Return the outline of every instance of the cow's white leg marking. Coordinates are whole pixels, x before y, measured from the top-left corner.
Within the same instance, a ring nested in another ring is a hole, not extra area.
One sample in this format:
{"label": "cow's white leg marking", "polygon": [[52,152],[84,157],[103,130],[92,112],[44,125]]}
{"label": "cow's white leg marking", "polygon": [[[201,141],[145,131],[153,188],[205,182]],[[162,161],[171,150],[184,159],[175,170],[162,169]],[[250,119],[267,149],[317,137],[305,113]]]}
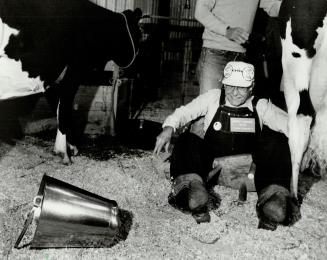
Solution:
{"label": "cow's white leg marking", "polygon": [[67,140],[66,134],[62,134],[60,130],[58,128],[56,138],[54,149],[54,153],[63,155],[63,163],[66,164],[70,164],[71,162],[70,156],[68,154],[68,149],[70,150],[72,155],[76,156],[78,154],[78,150],[76,146],[68,143]]}
{"label": "cow's white leg marking", "polygon": [[61,133],[59,129],[57,129],[57,133],[55,142],[54,151],[57,154],[62,154],[63,156],[63,162],[64,164],[68,164],[71,162],[67,152],[67,140],[66,135]]}
{"label": "cow's white leg marking", "polygon": [[[286,31],[286,36],[285,40],[282,40],[283,52],[283,56],[282,54],[284,89],[285,97],[288,110],[289,120],[289,145],[291,154],[292,166],[292,177],[290,189],[293,196],[297,199],[298,185],[298,178],[302,157],[307,147],[310,133],[310,125],[312,120],[311,116],[297,115],[298,109],[300,105],[300,91],[308,90],[309,85],[312,61],[311,59],[307,58],[306,53],[293,44],[291,34],[290,20],[288,21]],[[292,53],[298,53],[302,56],[298,58],[293,57]]]}
{"label": "cow's white leg marking", "polygon": [[313,160],[313,163],[317,165],[319,169],[312,169],[315,170],[319,170],[318,174],[319,174],[323,177],[327,177],[327,75],[326,71],[327,65],[327,19],[325,16],[323,23],[323,27],[321,27],[317,30],[318,36],[315,42],[315,47],[317,50],[317,54],[315,55],[312,67],[312,71],[310,85],[310,96],[312,100],[316,113],[316,118],[314,126],[311,132],[311,134],[308,152],[310,153],[306,156]]}
{"label": "cow's white leg marking", "polygon": [[59,129],[59,108],[60,102],[58,103],[57,112],[57,124],[58,126],[56,138],[54,148],[54,153],[63,155],[63,163],[66,164],[70,164],[71,162],[69,155],[68,157],[67,146],[67,139],[66,134],[62,134],[60,130]]}
{"label": "cow's white leg marking", "polygon": [[[311,165],[313,173],[317,174],[324,178],[327,178],[327,107],[325,106],[320,108],[317,112],[315,119],[315,124],[311,132],[310,143],[306,154],[305,155],[306,160],[303,163],[302,168],[306,168]],[[313,163],[309,166],[309,162]]]}

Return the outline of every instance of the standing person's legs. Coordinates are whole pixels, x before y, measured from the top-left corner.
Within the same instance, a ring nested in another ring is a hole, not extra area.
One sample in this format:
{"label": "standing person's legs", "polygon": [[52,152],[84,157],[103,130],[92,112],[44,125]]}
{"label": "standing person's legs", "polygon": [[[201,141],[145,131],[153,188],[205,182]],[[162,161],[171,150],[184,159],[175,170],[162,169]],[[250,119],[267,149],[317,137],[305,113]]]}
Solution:
{"label": "standing person's legs", "polygon": [[202,94],[211,89],[220,88],[222,86],[221,82],[224,68],[227,63],[226,51],[220,50],[216,50],[203,47],[200,56],[197,66],[197,76],[199,84],[199,94]]}
{"label": "standing person's legs", "polygon": [[171,178],[173,182],[172,185],[172,193],[170,196],[170,202],[172,202],[181,208],[190,210],[198,215],[197,222],[206,222],[210,221],[210,216],[207,211],[208,193],[205,186],[206,179],[211,167],[212,161],[206,152],[203,140],[196,135],[187,132],[181,135],[175,145],[172,153],[170,171]]}
{"label": "standing person's legs", "polygon": [[220,88],[222,87],[221,81],[223,76],[223,72],[226,65],[229,61],[244,60],[246,54],[234,52],[222,50],[214,49],[203,47],[201,53],[197,66],[197,76],[199,83],[199,94],[202,94],[211,89]]}
{"label": "standing person's legs", "polygon": [[262,134],[257,143],[256,150],[253,155],[253,160],[256,165],[255,182],[256,190],[258,195],[257,212],[259,219],[259,228],[275,230],[278,223],[289,224],[300,217],[299,214],[299,208],[291,198],[289,190],[290,189],[291,173],[291,160],[287,137],[281,133],[275,132],[265,127],[263,128]]}

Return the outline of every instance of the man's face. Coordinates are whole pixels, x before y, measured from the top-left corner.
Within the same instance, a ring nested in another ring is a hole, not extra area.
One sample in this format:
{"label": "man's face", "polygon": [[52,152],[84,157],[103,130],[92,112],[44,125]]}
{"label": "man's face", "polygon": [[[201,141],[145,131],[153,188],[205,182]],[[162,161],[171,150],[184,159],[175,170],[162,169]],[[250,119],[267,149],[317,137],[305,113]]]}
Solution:
{"label": "man's face", "polygon": [[236,107],[241,105],[244,104],[251,94],[252,87],[238,87],[236,86],[224,85],[225,89],[225,94],[226,98],[229,102],[231,105],[236,106]]}

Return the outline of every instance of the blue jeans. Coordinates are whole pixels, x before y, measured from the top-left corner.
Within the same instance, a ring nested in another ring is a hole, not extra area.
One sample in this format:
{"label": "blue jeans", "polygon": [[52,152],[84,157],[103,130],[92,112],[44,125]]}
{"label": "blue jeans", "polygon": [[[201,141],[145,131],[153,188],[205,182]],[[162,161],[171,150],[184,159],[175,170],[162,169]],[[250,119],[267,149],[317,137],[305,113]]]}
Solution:
{"label": "blue jeans", "polygon": [[238,60],[243,61],[245,58],[245,53],[241,53],[223,50],[214,49],[203,47],[201,53],[197,66],[197,74],[200,90],[199,88],[200,95],[211,89],[220,88],[222,87],[221,81],[223,76],[224,66],[230,61],[234,61]]}

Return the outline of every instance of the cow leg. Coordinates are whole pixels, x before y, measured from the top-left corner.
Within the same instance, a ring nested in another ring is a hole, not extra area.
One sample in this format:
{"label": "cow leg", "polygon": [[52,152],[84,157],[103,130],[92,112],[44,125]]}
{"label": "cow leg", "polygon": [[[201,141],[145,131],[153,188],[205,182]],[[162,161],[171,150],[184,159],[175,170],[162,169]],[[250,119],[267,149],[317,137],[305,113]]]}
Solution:
{"label": "cow leg", "polygon": [[286,38],[282,42],[283,52],[282,56],[283,72],[283,80],[285,97],[289,116],[289,142],[292,164],[292,179],[290,189],[293,196],[297,199],[298,185],[298,179],[302,158],[308,144],[310,133],[310,127],[314,112],[312,104],[309,95],[309,85],[312,62],[312,59],[308,58],[305,50],[299,48],[293,44],[290,32],[290,23],[288,22],[286,33]]}
{"label": "cow leg", "polygon": [[76,79],[74,72],[68,69],[64,78],[60,84],[60,99],[58,105],[57,112],[57,116],[58,126],[57,133],[54,150],[55,153],[63,154],[63,164],[71,164],[71,155],[77,155],[78,151],[77,147],[71,143],[72,137],[72,106],[75,95],[78,89],[78,85],[75,79]]}
{"label": "cow leg", "polygon": [[[62,134],[58,127],[57,131],[56,140],[55,139],[54,153],[58,154],[62,154],[63,156],[63,163],[66,164],[70,164],[71,162],[71,160],[68,154],[67,145],[67,141],[66,134]],[[58,122],[60,121],[57,118]],[[58,106],[59,108],[59,105]]]}
{"label": "cow leg", "polygon": [[63,163],[68,165],[69,164],[71,163],[71,155],[77,156],[76,155],[78,154],[78,150],[76,146],[71,144],[67,141],[67,135],[62,133],[58,128],[55,142],[54,151],[57,154],[62,154],[63,156]]}
{"label": "cow leg", "polygon": [[[63,160],[64,164],[70,164],[71,162],[69,154],[73,155],[77,155],[78,151],[76,147],[68,142],[67,139],[66,134],[63,134],[58,127],[54,148],[54,153],[57,154],[62,154],[63,156]],[[61,92],[63,89],[64,91],[63,86],[56,82],[56,84],[54,84],[47,88],[46,93],[45,91],[45,96],[52,110],[56,113],[57,117],[57,122],[58,126],[62,124],[61,120],[59,120],[59,116],[60,104],[59,99],[63,96]],[[57,82],[58,81],[62,80],[62,76]]]}
{"label": "cow leg", "polygon": [[59,100],[59,93],[58,88],[60,88],[56,85],[55,85],[47,88],[45,92],[45,97],[52,111],[55,113],[57,112]]}
{"label": "cow leg", "polygon": [[292,165],[292,177],[290,190],[293,197],[297,198],[298,190],[298,178],[300,170],[300,166],[302,159],[304,153],[307,148],[308,143],[309,139],[310,130],[310,126],[312,118],[308,116],[300,115],[289,114],[289,143],[291,155]]}
{"label": "cow leg", "polygon": [[288,117],[289,115],[288,124],[289,133],[288,140],[291,154],[292,166],[292,174],[290,190],[293,197],[297,198],[297,192],[298,178],[300,169],[300,165],[304,151],[308,143],[310,127],[311,119],[302,115],[296,115],[300,104],[300,95],[292,85],[284,79],[285,81],[285,92],[286,102],[288,109]]}
{"label": "cow leg", "polygon": [[300,167],[303,155],[307,147],[309,139],[310,133],[310,127],[312,120],[312,116],[308,115],[302,111],[303,103],[308,102],[309,95],[307,90],[298,91],[300,84],[292,82],[287,77],[285,74],[284,78],[285,90],[285,95],[289,118],[289,143],[291,155],[292,165],[292,177],[290,190],[292,195],[297,199],[298,185],[298,176],[300,171]]}
{"label": "cow leg", "polygon": [[326,133],[327,121],[327,107],[325,106],[318,110],[315,120],[315,124],[312,130],[308,149],[305,155],[307,159],[303,165],[303,168],[308,168],[309,166],[312,173],[325,179],[327,178],[327,137]]}
{"label": "cow leg", "polygon": [[[54,153],[63,155],[63,163],[65,164],[69,164],[73,161],[71,161],[71,156],[76,156],[78,153],[78,149],[76,146],[76,145],[70,143],[67,138],[67,134],[63,134],[63,133],[60,129],[60,127],[58,127],[57,132],[54,149]],[[58,123],[60,124],[59,121],[58,119]]]}
{"label": "cow leg", "polygon": [[307,159],[304,163],[303,167],[310,168],[311,172],[323,178],[327,178],[327,136],[326,132],[327,126],[327,76],[326,72],[327,64],[327,17],[324,20],[324,26],[318,30],[319,35],[316,41],[321,44],[314,58],[312,68],[312,72],[310,80],[310,96],[316,111],[315,122],[311,131],[310,141],[308,149],[305,155]]}

